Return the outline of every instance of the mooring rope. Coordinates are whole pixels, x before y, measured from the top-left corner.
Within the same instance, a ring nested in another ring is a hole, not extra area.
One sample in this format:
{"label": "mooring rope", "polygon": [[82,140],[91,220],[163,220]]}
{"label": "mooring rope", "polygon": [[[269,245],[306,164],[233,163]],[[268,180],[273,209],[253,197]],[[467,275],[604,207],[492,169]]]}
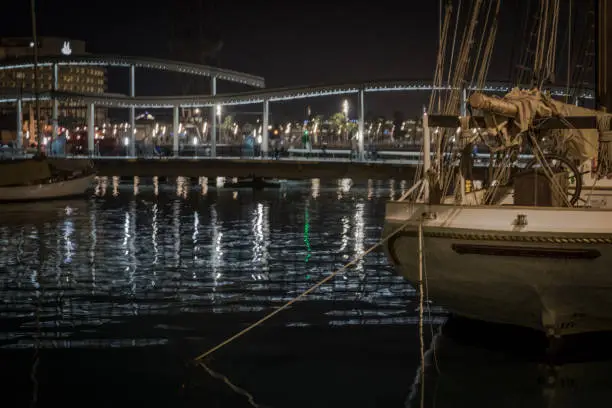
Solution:
{"label": "mooring rope", "polygon": [[274,316],[314,291],[332,279],[360,261],[366,256],[377,249],[414,222],[414,220],[410,219],[397,228],[388,235],[380,240],[361,254],[312,286],[306,290],[285,303],[278,308],[263,317],[242,330],[231,336],[210,349],[194,358],[195,362],[199,362],[230,343],[239,338],[258,326],[262,324]]}
{"label": "mooring rope", "polygon": [[208,374],[214,378],[224,382],[231,389],[238,394],[245,396],[248,400],[249,404],[255,408],[262,408],[262,406],[256,403],[253,396],[247,391],[237,386],[230,381],[226,376],[215,371],[210,368],[205,364],[201,361],[197,363],[208,372]]}
{"label": "mooring rope", "polygon": [[423,327],[424,287],[423,281],[424,277],[424,266],[423,233],[423,219],[421,218],[418,227],[418,250],[419,272],[419,278],[418,282],[419,292],[419,333],[420,355],[421,368],[420,372],[421,394],[421,408],[424,408],[425,395],[425,351]]}
{"label": "mooring rope", "polygon": [[[247,391],[235,385],[225,376],[214,371],[202,361],[204,359],[225,346],[236,340],[282,311],[286,309],[294,303],[306,296],[324,284],[354,265],[366,256],[384,244],[390,239],[402,231],[409,225],[414,223],[414,220],[410,219],[394,230],[388,235],[346,264],[328,276],[324,278],[311,287],[287,302],[277,309],[271,312],[242,330],[196,357],[194,361],[207,371],[212,377],[222,381],[227,385],[235,392],[246,397],[250,405],[256,408],[261,408],[262,406],[256,403],[253,396]],[[419,285],[421,307],[419,312],[420,326],[419,334],[422,344],[423,340],[422,326],[423,322],[423,306],[424,300],[423,289],[423,284],[420,280]],[[419,224],[420,238],[422,239],[423,224],[421,219],[421,224]],[[423,187],[426,182],[425,180],[420,180],[417,185]],[[422,352],[421,362],[424,363]],[[420,239],[419,244],[423,245]],[[427,298],[426,302],[429,303]]]}

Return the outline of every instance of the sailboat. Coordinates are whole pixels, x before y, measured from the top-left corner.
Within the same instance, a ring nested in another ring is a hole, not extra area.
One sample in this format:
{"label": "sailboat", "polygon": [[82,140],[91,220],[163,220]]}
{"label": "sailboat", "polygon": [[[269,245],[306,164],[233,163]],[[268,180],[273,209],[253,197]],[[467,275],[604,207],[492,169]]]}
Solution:
{"label": "sailboat", "polygon": [[[553,12],[541,16],[537,26],[538,46],[534,55],[534,80],[531,87],[517,87],[501,98],[474,92],[468,97],[462,83],[468,75],[465,66],[455,67],[447,103],[437,115],[423,114],[424,141],[422,175],[401,199],[387,203],[384,234],[386,253],[398,271],[415,285],[423,285],[433,301],[460,316],[535,329],[554,337],[612,329],[612,182],[609,177],[612,155],[611,115],[602,110],[589,109],[554,99],[544,88],[545,79],[554,75],[553,54],[559,15]],[[471,146],[481,141],[491,147],[488,177],[480,190],[473,189]],[[598,103],[609,106],[606,74],[608,53],[607,44],[599,52]],[[473,31],[478,14],[474,10],[460,46],[458,65],[466,63]],[[607,35],[608,0],[599,0],[599,36]],[[495,37],[496,17],[494,6],[488,28]],[[442,32],[448,32],[451,8],[447,8]],[[530,163],[518,159],[525,150],[532,153]],[[472,10],[482,6],[482,1],[474,0]],[[489,68],[473,68],[478,76]],[[490,53],[480,60],[486,65]],[[439,55],[438,69],[444,65]],[[485,54],[493,48],[485,45]],[[433,94],[430,109],[435,103]]]}
{"label": "sailboat", "polygon": [[[38,154],[33,158],[12,160],[0,163],[0,202],[30,201],[63,198],[85,194],[90,187],[95,177],[95,173],[92,163],[83,163],[71,162],[65,159],[48,159],[41,150],[42,143],[41,116],[38,94],[39,93],[38,46],[33,46],[34,60],[34,80],[38,144]],[[31,10],[33,27],[33,44],[37,44],[35,1],[31,1]]]}

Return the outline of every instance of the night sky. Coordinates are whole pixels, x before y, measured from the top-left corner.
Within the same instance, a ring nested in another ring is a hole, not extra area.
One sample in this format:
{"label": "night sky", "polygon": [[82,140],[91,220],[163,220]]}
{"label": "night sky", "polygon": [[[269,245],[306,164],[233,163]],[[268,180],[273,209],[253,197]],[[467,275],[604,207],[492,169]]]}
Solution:
{"label": "night sky", "polygon": [[[87,41],[88,51],[94,53],[148,56],[212,64],[265,77],[268,87],[277,87],[391,79],[433,79],[437,43],[439,0],[391,2],[321,2],[317,3],[261,1],[253,2],[182,0],[163,2],[132,0],[79,1],[73,0],[38,1],[38,26],[40,36],[63,36]],[[518,21],[524,17],[526,0],[503,1],[499,32],[489,78],[503,80],[511,78],[511,61],[523,28]],[[155,95],[209,92],[206,80],[194,81],[138,72],[137,95]],[[372,115],[390,115],[397,109],[416,116],[420,105],[426,101],[427,94],[386,94],[367,97],[366,110]],[[13,10],[0,14],[0,36],[31,36],[29,1],[23,0],[6,5]],[[316,113],[332,113],[339,110],[343,97],[337,96],[272,105],[271,111],[275,118],[300,116],[308,103]],[[126,93],[127,89],[127,75],[110,72],[110,91]],[[233,92],[248,89],[221,82],[218,92]],[[243,110],[256,110],[260,107],[253,106],[237,108]],[[585,5],[593,0],[574,0]]]}

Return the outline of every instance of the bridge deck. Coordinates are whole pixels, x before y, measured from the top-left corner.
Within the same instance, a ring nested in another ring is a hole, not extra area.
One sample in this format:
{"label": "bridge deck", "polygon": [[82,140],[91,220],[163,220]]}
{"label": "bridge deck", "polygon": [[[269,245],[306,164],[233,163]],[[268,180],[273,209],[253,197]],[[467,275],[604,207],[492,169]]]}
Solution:
{"label": "bridge deck", "polygon": [[[382,179],[413,180],[419,160],[372,160],[359,162],[345,158],[328,159],[308,158],[285,158],[275,159],[228,157],[211,158],[207,157],[149,158],[125,157],[104,157],[94,158],[94,162],[100,176],[135,176],[150,177],[154,176],[167,177],[254,177],[289,179],[307,179],[316,178],[331,179],[350,178],[356,180]],[[475,178],[482,179],[487,171],[486,163],[477,163],[474,168]],[[90,160],[90,158],[74,156],[69,160]]]}

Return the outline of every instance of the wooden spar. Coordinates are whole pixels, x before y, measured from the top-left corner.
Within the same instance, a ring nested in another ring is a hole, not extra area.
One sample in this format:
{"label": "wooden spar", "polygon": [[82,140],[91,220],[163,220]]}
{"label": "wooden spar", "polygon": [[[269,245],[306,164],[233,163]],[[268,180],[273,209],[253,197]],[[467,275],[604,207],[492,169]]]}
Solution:
{"label": "wooden spar", "polygon": [[476,92],[469,97],[469,103],[473,108],[491,112],[506,117],[516,117],[518,114],[518,110],[517,106],[511,103]]}
{"label": "wooden spar", "polygon": [[[545,122],[539,125],[539,128],[543,130],[560,129],[598,129],[597,116],[567,116],[562,119],[555,117],[547,118]],[[428,120],[430,127],[436,127],[454,129],[458,127],[466,128],[465,124],[465,120],[457,116],[447,115],[429,115]],[[469,128],[487,128],[485,118],[480,116],[471,116],[469,119]]]}

